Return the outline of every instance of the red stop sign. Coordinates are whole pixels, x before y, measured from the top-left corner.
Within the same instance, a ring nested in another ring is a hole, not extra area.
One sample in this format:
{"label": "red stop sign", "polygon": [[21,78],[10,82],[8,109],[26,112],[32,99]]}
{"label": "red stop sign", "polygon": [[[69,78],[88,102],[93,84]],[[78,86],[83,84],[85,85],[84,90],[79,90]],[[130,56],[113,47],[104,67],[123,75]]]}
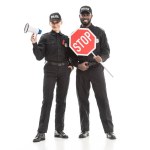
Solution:
{"label": "red stop sign", "polygon": [[82,55],[86,56],[90,54],[96,47],[96,36],[87,28],[80,28],[78,29],[73,33],[71,35],[69,44],[71,49],[75,52],[76,55]]}

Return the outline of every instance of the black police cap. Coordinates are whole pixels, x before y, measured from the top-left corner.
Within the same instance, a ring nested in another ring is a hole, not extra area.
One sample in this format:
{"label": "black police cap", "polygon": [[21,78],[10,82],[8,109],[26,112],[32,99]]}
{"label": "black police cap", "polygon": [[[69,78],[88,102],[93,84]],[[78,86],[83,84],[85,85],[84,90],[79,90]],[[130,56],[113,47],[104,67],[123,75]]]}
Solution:
{"label": "black police cap", "polygon": [[84,13],[82,12],[87,12],[92,14],[92,10],[90,6],[82,6],[80,9],[80,14]]}
{"label": "black police cap", "polygon": [[55,21],[61,21],[61,15],[60,14],[56,12],[57,13],[54,13],[50,14],[49,19],[50,22]]}

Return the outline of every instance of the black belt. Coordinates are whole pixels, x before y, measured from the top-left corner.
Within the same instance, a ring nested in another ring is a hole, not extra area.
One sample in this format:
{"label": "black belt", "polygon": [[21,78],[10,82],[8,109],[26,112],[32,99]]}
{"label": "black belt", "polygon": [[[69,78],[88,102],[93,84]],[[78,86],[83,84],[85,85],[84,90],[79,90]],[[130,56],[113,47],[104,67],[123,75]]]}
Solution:
{"label": "black belt", "polygon": [[88,66],[90,67],[98,65],[100,63],[94,62],[88,62]]}
{"label": "black belt", "polygon": [[63,66],[67,64],[67,62],[60,62],[62,63],[58,62],[49,62],[47,63],[52,65],[59,66]]}

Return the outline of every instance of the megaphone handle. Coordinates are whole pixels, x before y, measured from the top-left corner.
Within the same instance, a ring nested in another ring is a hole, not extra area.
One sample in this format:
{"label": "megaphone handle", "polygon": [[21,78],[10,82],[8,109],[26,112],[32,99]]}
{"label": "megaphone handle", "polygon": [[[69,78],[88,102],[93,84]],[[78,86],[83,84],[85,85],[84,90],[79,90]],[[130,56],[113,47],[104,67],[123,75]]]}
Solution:
{"label": "megaphone handle", "polygon": [[[112,78],[113,76],[107,68],[101,63],[100,63],[109,74]],[[93,52],[91,53],[95,56],[96,56]]]}
{"label": "megaphone handle", "polygon": [[37,35],[38,34],[33,33],[31,37],[31,39],[32,43],[36,43],[37,41],[37,37],[36,39]]}
{"label": "megaphone handle", "polygon": [[35,38],[36,38],[38,34],[37,33],[33,33]]}

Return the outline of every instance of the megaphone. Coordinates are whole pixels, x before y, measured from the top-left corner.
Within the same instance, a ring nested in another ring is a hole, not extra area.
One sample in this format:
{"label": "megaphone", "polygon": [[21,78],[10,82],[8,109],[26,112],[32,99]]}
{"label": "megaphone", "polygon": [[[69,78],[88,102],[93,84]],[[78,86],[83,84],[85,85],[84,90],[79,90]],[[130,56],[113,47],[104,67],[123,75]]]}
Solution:
{"label": "megaphone", "polygon": [[29,25],[29,23],[27,23],[24,28],[24,33],[31,32],[35,34],[41,34],[42,32],[43,31],[37,28],[35,28]]}

